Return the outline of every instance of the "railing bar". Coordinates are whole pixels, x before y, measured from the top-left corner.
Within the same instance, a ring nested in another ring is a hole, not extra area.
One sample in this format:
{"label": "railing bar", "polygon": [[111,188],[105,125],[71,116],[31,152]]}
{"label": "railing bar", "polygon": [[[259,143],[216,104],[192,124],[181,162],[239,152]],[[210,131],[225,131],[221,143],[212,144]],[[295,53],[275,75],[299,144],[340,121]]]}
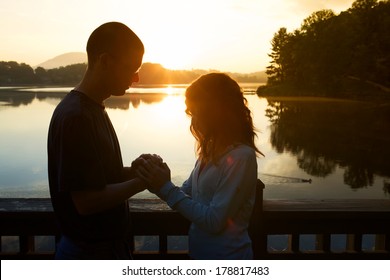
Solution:
{"label": "railing bar", "polygon": [[362,234],[355,234],[354,237],[354,244],[353,246],[355,251],[358,252],[362,252]]}
{"label": "railing bar", "polygon": [[375,237],[375,251],[381,251],[385,250],[385,241],[386,243],[385,235],[383,234],[376,234]]}
{"label": "railing bar", "polygon": [[346,250],[347,252],[350,251],[348,252],[354,251],[354,242],[355,238],[353,234],[347,234],[346,246]]}
{"label": "railing bar", "polygon": [[25,253],[23,254],[27,253],[28,249],[28,241],[27,236],[19,236],[19,252],[21,253]]}
{"label": "railing bar", "polygon": [[56,246],[60,241],[61,237],[61,235],[57,235],[59,234],[55,235],[55,242]]}
{"label": "railing bar", "polygon": [[323,235],[321,234],[316,234],[316,244],[315,249],[318,250],[323,250],[324,246],[323,245]]}
{"label": "railing bar", "polygon": [[329,253],[331,250],[331,235],[329,234],[323,234],[322,237],[322,249],[325,253]]}
{"label": "railing bar", "polygon": [[386,233],[388,234],[385,234],[385,250],[388,252],[390,252],[390,233]]}
{"label": "railing bar", "polygon": [[28,236],[23,235],[19,236],[19,245],[20,253],[22,254],[26,254],[26,253],[35,251],[35,246],[34,237],[32,236]]}
{"label": "railing bar", "polygon": [[299,247],[300,243],[299,240],[300,242],[299,238],[300,238],[299,234],[291,234],[290,242],[290,246],[288,247],[290,247],[292,252],[297,253],[300,251]]}
{"label": "railing bar", "polygon": [[263,190],[265,187],[264,183],[259,179],[257,181],[255,203],[251,217],[250,221],[249,232],[250,237],[252,240],[253,255],[254,259],[259,259],[267,253],[267,235],[262,232],[264,227],[263,222]]}
{"label": "railing bar", "polygon": [[167,250],[168,244],[167,239],[167,235],[163,234],[161,235],[159,235],[159,253],[162,254],[167,254]]}
{"label": "railing bar", "polygon": [[268,235],[261,231],[258,234],[253,241],[253,249],[254,259],[261,259],[265,258],[266,254],[268,254]]}
{"label": "railing bar", "polygon": [[134,240],[135,236],[133,235],[129,235],[128,239],[129,241],[129,245],[131,253],[133,253],[135,249],[135,242]]}

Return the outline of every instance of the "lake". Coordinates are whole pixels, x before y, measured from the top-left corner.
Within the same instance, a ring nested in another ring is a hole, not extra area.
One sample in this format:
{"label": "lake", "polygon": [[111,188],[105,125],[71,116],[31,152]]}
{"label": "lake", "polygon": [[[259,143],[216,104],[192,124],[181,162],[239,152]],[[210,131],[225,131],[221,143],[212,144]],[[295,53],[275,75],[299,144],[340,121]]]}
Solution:
{"label": "lake", "polygon": [[[363,102],[318,98],[261,98],[253,93],[259,84],[242,84],[258,133],[257,145],[266,157],[258,157],[258,176],[266,185],[264,195],[265,199],[323,199],[388,198],[390,189],[390,105],[382,103]],[[127,94],[121,97],[112,97],[106,101],[105,106],[115,128],[121,145],[124,164],[128,165],[142,153],[157,153],[170,165],[173,183],[180,185],[188,177],[196,161],[195,143],[189,129],[190,120],[185,113],[184,93],[186,85],[158,85],[153,87],[131,88]],[[48,127],[53,110],[70,88],[0,88],[0,197],[48,197],[46,140]],[[146,191],[136,197],[155,197]]]}

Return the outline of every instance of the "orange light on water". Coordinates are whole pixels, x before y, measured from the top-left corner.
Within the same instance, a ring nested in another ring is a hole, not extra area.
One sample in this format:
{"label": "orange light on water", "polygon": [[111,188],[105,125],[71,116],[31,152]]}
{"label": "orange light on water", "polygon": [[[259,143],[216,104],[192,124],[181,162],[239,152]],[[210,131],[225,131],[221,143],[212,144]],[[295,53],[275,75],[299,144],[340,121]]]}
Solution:
{"label": "orange light on water", "polygon": [[168,95],[180,95],[185,93],[185,88],[184,86],[180,86],[168,85],[163,90],[164,93]]}
{"label": "orange light on water", "polygon": [[171,95],[175,94],[174,93],[174,90],[172,86],[167,86],[165,90],[166,94]]}

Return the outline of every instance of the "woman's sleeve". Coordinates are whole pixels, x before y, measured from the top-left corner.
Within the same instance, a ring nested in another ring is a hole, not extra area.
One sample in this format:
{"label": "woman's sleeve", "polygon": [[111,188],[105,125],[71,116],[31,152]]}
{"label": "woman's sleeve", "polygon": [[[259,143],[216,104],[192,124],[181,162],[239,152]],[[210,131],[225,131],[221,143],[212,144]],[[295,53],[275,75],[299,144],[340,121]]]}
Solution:
{"label": "woman's sleeve", "polygon": [[[194,168],[191,173],[189,177],[183,184],[180,189],[181,189],[182,193],[183,192],[188,196],[192,196],[192,183],[195,170],[195,168]],[[197,160],[195,166],[196,167],[198,163],[198,161]]]}
{"label": "woman's sleeve", "polygon": [[176,210],[188,219],[204,230],[211,233],[217,233],[224,229],[233,218],[248,197],[249,198],[256,186],[257,174],[257,167],[256,156],[254,152],[245,150],[244,153],[233,153],[225,158],[218,186],[209,205],[202,204],[193,200],[184,193],[180,188],[176,187],[170,182],[164,185],[160,192],[160,196],[171,208]]}

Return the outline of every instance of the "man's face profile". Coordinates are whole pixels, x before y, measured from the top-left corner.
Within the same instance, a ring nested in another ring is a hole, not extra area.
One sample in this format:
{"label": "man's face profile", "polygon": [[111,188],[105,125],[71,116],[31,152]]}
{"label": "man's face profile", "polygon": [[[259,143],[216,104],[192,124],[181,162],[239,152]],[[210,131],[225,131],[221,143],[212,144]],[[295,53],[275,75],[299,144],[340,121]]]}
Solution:
{"label": "man's face profile", "polygon": [[125,94],[126,90],[134,83],[139,81],[138,72],[142,64],[143,55],[139,53],[130,52],[125,54],[119,55],[120,54],[109,55],[112,61],[109,75],[112,80],[112,90],[111,94],[119,96]]}

